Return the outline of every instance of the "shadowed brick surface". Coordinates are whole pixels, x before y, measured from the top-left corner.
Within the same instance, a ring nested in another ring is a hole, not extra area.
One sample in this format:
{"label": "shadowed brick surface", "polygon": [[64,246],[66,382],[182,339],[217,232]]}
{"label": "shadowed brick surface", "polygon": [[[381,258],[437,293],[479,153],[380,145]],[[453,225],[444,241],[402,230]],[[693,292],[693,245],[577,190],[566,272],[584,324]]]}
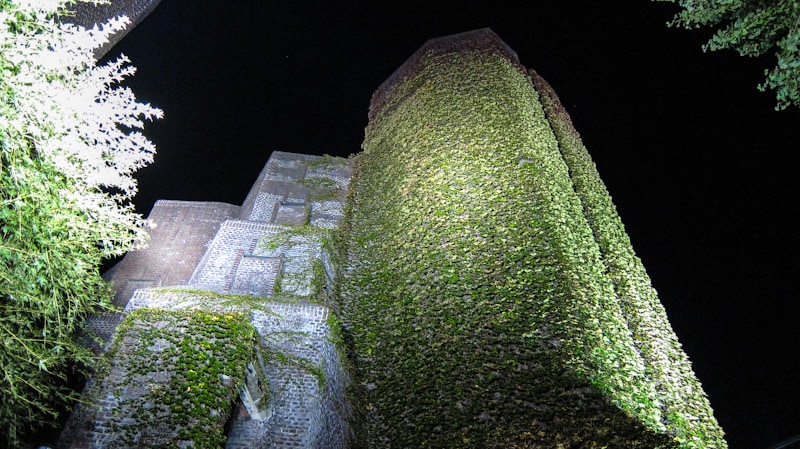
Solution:
{"label": "shadowed brick surface", "polygon": [[278,257],[270,257],[254,256],[243,256],[236,269],[232,285],[230,289],[231,293],[242,294],[265,297],[273,294],[275,280],[281,268],[281,259]]}
{"label": "shadowed brick surface", "polygon": [[224,220],[238,216],[240,207],[225,203],[160,200],[156,202],[148,217],[155,226],[149,229],[150,239],[149,246],[145,249],[128,253],[117,265],[103,276],[111,282],[116,291],[115,304],[123,307],[135,290],[139,288],[180,285],[186,284],[194,271],[197,264]]}

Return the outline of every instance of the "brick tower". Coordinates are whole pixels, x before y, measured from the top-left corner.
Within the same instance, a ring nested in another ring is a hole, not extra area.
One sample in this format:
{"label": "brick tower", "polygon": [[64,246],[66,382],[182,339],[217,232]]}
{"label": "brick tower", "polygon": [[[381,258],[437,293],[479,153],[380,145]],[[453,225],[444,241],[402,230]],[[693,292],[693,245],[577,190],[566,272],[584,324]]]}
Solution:
{"label": "brick tower", "polygon": [[612,447],[617,448],[668,447],[727,447],[707,400],[679,344],[640,260],[636,257],[611,199],[569,118],[547,82],[521,65],[515,53],[488,28],[428,41],[373,94],[363,151],[356,160],[347,217],[339,303],[357,369],[356,387],[357,433],[363,448],[445,447],[498,448]]}

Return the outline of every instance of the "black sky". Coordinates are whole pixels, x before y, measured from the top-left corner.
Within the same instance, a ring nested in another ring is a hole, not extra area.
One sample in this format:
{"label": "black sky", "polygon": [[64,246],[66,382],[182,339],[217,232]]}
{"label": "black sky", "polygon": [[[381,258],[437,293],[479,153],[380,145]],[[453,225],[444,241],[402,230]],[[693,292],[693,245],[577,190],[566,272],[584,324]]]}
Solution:
{"label": "black sky", "polygon": [[644,0],[523,2],[491,1],[360,2],[342,1],[267,2],[247,0],[163,0],[153,13],[110,54],[126,53],[139,71],[129,84],[140,99],[162,107],[166,117],[145,130],[159,148],[155,163],[141,172],[137,209],[146,214],[156,199],[212,200],[240,204],[272,150],[345,156],[360,150],[371,93],[427,39],[489,26],[519,54],[522,64],[539,72],[555,88],[592,155],[689,357],[733,448],[765,448],[800,432],[800,307],[797,292],[800,245],[797,227],[800,111],[774,112],[774,94],[755,90],[774,57],[742,58],[732,51],[703,54],[700,48],[712,31],[690,31],[665,27],[678,7]]}

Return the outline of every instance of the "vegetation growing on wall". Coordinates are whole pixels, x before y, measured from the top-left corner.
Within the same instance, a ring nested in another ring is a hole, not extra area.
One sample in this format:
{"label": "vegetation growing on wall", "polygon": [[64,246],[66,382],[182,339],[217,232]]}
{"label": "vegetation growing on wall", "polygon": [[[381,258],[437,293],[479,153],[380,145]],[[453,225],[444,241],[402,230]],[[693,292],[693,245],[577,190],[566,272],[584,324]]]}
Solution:
{"label": "vegetation growing on wall", "polygon": [[568,166],[575,190],[581,200],[584,212],[600,249],[607,276],[613,285],[628,326],[632,333],[637,350],[644,360],[647,379],[654,383],[666,425],[681,443],[704,447],[708,444],[724,447],[723,436],[706,397],[670,325],[665,311],[640,259],[635,255],[628,235],[590,156],[557,96],[548,83],[535,72],[531,72],[531,76],[557,140],[562,155]]}
{"label": "vegetation growing on wall", "polygon": [[180,444],[189,444],[195,448],[222,448],[225,442],[223,427],[229,418],[239,388],[244,382],[246,365],[253,360],[257,339],[256,333],[247,316],[239,313],[214,313],[198,310],[171,311],[141,308],[132,311],[117,329],[117,336],[108,354],[109,365],[97,374],[95,382],[104,382],[105,388],[113,388],[113,395],[118,401],[108,422],[103,424],[108,429],[106,447],[181,447]]}
{"label": "vegetation growing on wall", "polygon": [[[274,311],[269,304],[282,302],[295,303],[306,298],[287,297],[279,298],[272,297],[268,299],[249,295],[235,294],[226,294],[205,290],[177,287],[148,289],[158,296],[166,297],[170,310],[182,309],[188,314],[193,310],[202,310],[206,313],[230,314],[230,310],[246,314],[260,313],[283,319],[282,315]],[[310,336],[306,333],[293,330],[271,330],[262,329],[258,336],[261,359],[265,363],[276,362],[281,365],[294,367],[313,375],[317,380],[321,389],[325,385],[326,380],[321,367],[300,356],[288,353],[281,348],[281,342],[290,341],[299,344]],[[332,326],[337,322],[334,317],[327,323]],[[337,343],[335,338],[332,342]]]}
{"label": "vegetation growing on wall", "polygon": [[309,198],[312,201],[321,201],[335,199],[340,195],[339,185],[333,179],[326,177],[308,177],[303,179],[302,183],[305,187],[309,188],[312,192]]}
{"label": "vegetation growing on wall", "polygon": [[[667,447],[678,444],[679,435],[662,414],[662,404],[631,334],[579,196],[529,78],[506,58],[491,51],[470,51],[423,55],[416,69],[373,113],[361,155],[357,158],[345,225],[339,291],[344,329],[355,363],[361,444],[365,447],[537,447],[541,444],[589,447]],[[680,441],[684,447],[701,447],[700,443]]]}
{"label": "vegetation growing on wall", "polygon": [[260,249],[272,252],[282,249],[283,258],[283,266],[275,281],[274,294],[278,297],[295,297],[323,303],[327,302],[324,268],[321,259],[321,252],[330,252],[332,230],[305,224],[293,226],[289,225],[283,230],[262,239],[259,243]]}

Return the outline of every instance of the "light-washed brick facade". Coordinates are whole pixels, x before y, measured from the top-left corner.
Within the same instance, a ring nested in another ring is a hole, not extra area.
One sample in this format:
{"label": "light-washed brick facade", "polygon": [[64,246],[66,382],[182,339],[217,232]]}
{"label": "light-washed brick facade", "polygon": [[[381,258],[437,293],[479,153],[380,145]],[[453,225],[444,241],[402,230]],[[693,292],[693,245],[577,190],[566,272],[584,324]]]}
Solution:
{"label": "light-washed brick facade", "polygon": [[[194,309],[220,313],[235,311],[248,312],[260,338],[260,356],[251,363],[260,365],[264,376],[266,409],[246,403],[253,398],[243,391],[236,411],[227,423],[227,448],[345,448],[351,432],[347,421],[351,413],[344,392],[349,380],[332,337],[331,312],[323,302],[331,287],[333,271],[329,256],[322,247],[326,231],[338,227],[351,175],[350,160],[274,151],[242,206],[219,203],[158,200],[148,217],[153,223],[150,247],[128,255],[106,274],[117,292],[115,302],[124,312],[91,317],[88,326],[106,341],[106,350],[118,324],[128,312],[141,307],[169,310]],[[77,406],[58,443],[59,449],[90,449],[106,447],[115,436],[103,417],[115,414],[126,393],[138,391],[136,385],[119,388],[125,373],[112,371],[106,378],[89,380],[85,389],[86,406]],[[134,412],[126,420],[136,423]]]}

